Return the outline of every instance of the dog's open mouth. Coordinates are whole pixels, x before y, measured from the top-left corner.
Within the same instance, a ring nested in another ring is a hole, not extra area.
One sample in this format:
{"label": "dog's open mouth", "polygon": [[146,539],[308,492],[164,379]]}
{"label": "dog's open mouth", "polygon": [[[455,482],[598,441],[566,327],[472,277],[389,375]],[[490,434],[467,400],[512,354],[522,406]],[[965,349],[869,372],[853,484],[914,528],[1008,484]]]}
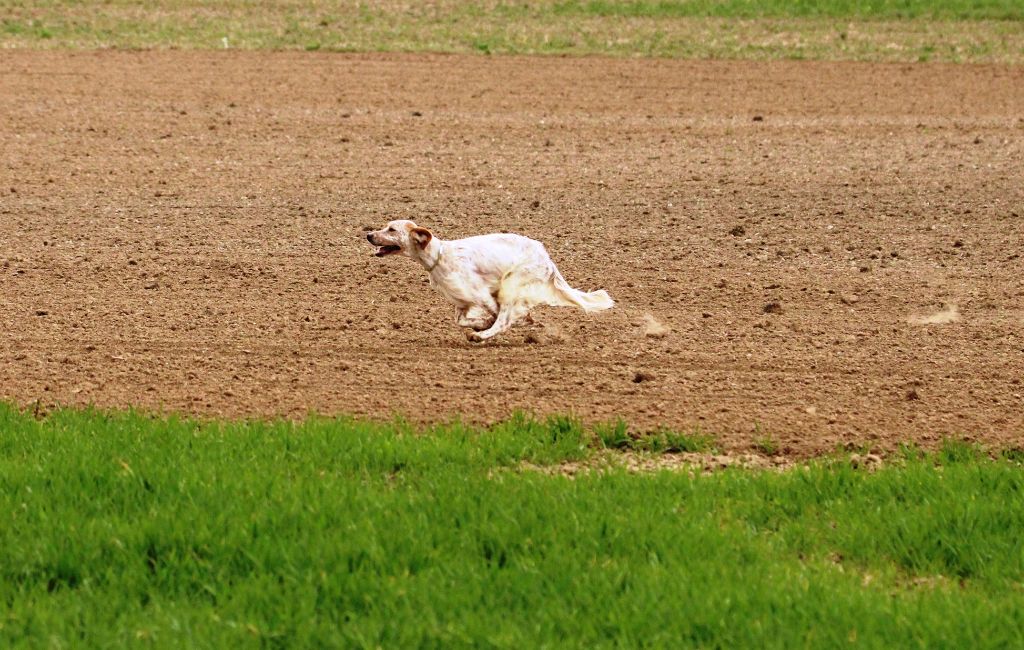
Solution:
{"label": "dog's open mouth", "polygon": [[400,252],[401,249],[400,246],[392,245],[386,245],[378,247],[378,248],[374,255],[378,257],[381,257]]}

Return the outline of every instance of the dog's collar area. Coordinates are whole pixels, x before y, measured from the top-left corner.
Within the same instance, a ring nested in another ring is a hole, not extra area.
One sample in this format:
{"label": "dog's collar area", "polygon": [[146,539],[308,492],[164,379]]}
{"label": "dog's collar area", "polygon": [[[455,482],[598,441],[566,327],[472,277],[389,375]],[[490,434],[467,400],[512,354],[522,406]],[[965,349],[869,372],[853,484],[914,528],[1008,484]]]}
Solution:
{"label": "dog's collar area", "polygon": [[442,257],[442,253],[439,246],[438,254],[432,265],[426,268],[428,273],[432,272],[438,265],[440,262]]}

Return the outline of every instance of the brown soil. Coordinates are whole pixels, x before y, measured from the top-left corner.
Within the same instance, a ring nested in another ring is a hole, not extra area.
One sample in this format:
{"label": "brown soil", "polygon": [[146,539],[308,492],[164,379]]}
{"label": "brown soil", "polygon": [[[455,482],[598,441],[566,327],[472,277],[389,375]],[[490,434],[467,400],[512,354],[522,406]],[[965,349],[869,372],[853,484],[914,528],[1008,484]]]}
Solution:
{"label": "brown soil", "polygon": [[[1024,67],[253,53],[7,51],[0,77],[0,395],[19,402],[125,405],[234,416],[346,412],[385,418],[398,411],[416,420],[501,418],[514,409],[575,413],[590,421],[622,417],[640,429],[663,425],[715,434],[725,450],[742,451],[768,438],[790,457],[852,445],[890,449],[902,440],[929,445],[945,436],[965,436],[997,445],[1021,445],[1024,432]],[[574,287],[609,289],[619,307],[593,316],[567,309],[541,309],[538,322],[484,346],[467,343],[450,307],[426,285],[423,270],[405,258],[374,259],[362,232],[391,218],[412,218],[446,239],[508,229],[542,240]]]}
{"label": "brown soil", "polygon": [[[755,470],[787,470],[801,466],[784,456],[770,457],[755,453],[723,454],[707,452],[651,453],[607,450],[599,452],[582,461],[569,461],[547,465],[538,465],[531,463],[522,463],[515,471],[529,471],[571,477],[597,472],[615,471],[623,469],[630,473],[685,472],[695,475],[732,468]],[[874,470],[882,465],[882,457],[869,454],[874,462],[865,465],[859,454],[851,454],[850,465]]]}

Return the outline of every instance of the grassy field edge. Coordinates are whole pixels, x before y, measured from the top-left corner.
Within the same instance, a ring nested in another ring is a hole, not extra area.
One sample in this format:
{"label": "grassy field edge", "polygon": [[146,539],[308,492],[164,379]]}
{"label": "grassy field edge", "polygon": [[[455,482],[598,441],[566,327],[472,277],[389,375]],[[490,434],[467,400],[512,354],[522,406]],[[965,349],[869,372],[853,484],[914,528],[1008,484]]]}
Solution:
{"label": "grassy field edge", "polygon": [[623,2],[617,1],[502,3],[449,2],[419,6],[399,3],[356,4],[283,2],[256,8],[241,2],[214,3],[165,0],[143,9],[132,3],[70,3],[39,1],[7,4],[0,13],[0,48],[180,48],[203,49],[365,51],[503,54],[596,55],[684,58],[990,62],[1024,63],[1024,9],[1021,4],[991,0],[979,4],[927,1],[862,3],[785,3],[766,0],[735,2]]}
{"label": "grassy field edge", "polygon": [[[297,647],[618,645],[784,647],[846,644],[1001,647],[1024,644],[1024,477],[1017,454],[991,455],[968,443],[951,442],[935,453],[908,450],[880,465],[850,463],[850,456],[816,460],[786,471],[632,471],[619,464],[569,475],[534,470],[602,455],[592,433],[569,418],[516,418],[484,429],[452,424],[426,429],[343,418],[266,421],[201,421],[128,412],[63,409],[40,418],[7,405],[0,409],[0,640],[4,646],[65,644],[79,647],[264,645]],[[615,424],[597,438],[615,444]]]}

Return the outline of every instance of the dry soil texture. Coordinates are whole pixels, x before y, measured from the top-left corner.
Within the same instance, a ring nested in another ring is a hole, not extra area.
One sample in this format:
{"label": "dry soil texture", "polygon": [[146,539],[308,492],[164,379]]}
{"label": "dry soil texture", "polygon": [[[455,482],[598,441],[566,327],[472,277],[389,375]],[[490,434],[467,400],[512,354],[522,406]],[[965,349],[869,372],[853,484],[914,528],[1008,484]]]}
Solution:
{"label": "dry soil texture", "polygon": [[[122,405],[231,416],[341,412],[387,418],[493,420],[518,409],[575,413],[590,421],[623,417],[636,427],[700,428],[734,451],[767,441],[795,456],[852,444],[888,449],[903,440],[931,444],[945,436],[964,436],[1002,446],[1022,444],[1024,419],[1024,67],[1000,67],[279,53],[85,52],[6,51],[0,71],[0,395],[21,403]],[[540,325],[523,327],[489,345],[471,345],[453,321],[453,309],[427,286],[424,271],[405,258],[374,259],[362,232],[391,218],[411,218],[445,238],[511,230],[542,240],[572,285],[611,291],[618,308],[595,315],[551,307],[537,314]]]}

